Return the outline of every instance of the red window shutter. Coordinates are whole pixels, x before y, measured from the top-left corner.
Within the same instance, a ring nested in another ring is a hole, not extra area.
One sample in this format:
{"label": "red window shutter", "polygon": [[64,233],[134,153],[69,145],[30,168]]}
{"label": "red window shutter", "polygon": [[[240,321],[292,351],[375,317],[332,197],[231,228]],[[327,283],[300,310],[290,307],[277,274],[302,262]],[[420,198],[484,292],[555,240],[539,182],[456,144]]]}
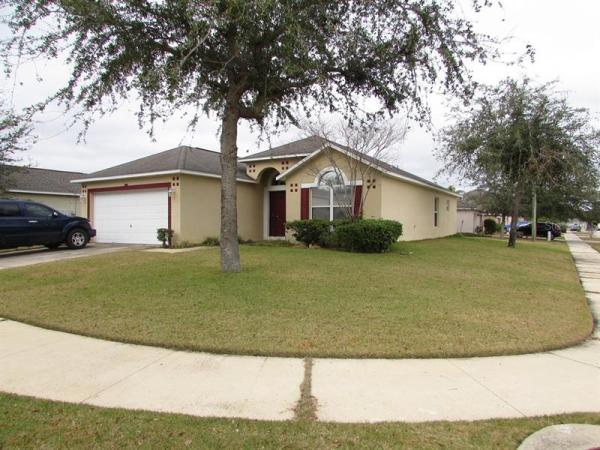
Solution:
{"label": "red window shutter", "polygon": [[301,220],[308,220],[309,218],[309,189],[307,188],[302,188],[301,191],[301,209],[300,213],[301,217]]}
{"label": "red window shutter", "polygon": [[362,186],[355,186],[354,191],[354,199],[353,216],[356,217],[362,217],[362,211],[363,207],[362,202]]}

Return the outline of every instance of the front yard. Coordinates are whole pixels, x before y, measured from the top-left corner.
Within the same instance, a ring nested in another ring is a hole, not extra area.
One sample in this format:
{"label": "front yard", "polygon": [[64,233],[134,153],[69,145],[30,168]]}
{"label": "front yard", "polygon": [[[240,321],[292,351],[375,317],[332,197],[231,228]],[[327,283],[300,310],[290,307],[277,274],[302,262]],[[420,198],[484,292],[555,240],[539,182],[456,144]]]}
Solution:
{"label": "front yard", "polygon": [[364,424],[351,425],[311,422],[272,422],[226,419],[203,419],[185,416],[115,409],[105,409],[81,405],[66,404],[0,394],[0,444],[0,448],[99,448],[116,449],[139,448],[271,448],[305,449],[338,448],[375,448],[379,449],[404,448],[435,449],[515,449],[523,439],[540,428],[558,423],[579,423],[600,424],[600,414],[579,414],[523,419],[510,419],[469,422],[440,422],[416,424],[390,423],[372,425]]}
{"label": "front yard", "polygon": [[568,346],[585,339],[592,330],[592,318],[565,243],[520,242],[516,250],[507,249],[504,242],[491,239],[456,237],[396,245],[392,253],[364,255],[324,250],[269,246],[242,246],[243,274],[223,275],[219,272],[218,249],[205,249],[179,254],[166,254],[132,251],[1,271],[0,316],[55,329],[115,340],[194,350],[240,354],[345,357],[444,357],[522,353]]}

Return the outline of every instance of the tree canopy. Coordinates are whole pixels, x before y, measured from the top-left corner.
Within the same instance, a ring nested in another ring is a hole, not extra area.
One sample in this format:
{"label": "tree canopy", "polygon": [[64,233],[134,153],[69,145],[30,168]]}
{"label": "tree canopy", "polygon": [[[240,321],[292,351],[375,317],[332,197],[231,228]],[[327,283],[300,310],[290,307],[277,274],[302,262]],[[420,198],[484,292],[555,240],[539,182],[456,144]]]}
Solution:
{"label": "tree canopy", "polygon": [[[217,113],[221,121],[221,154],[222,176],[221,209],[221,264],[224,271],[240,271],[237,232],[235,178],[237,160],[237,127],[240,118],[263,125],[268,118],[274,126],[296,122],[295,111],[300,110],[307,114],[315,107],[341,112],[348,117],[360,111],[361,98],[377,98],[382,111],[394,112],[402,106],[410,117],[423,121],[428,117],[427,96],[433,87],[467,100],[474,90],[466,63],[474,60],[484,62],[494,53],[492,40],[475,32],[454,0],[356,0],[340,1],[318,0],[122,0],[104,1],[74,0],[0,0],[0,4],[9,11],[6,19],[14,35],[4,46],[5,55],[12,55],[16,51],[30,57],[65,58],[71,73],[69,82],[39,106],[58,101],[67,109],[78,111],[74,119],[87,127],[94,118],[113,111],[123,100],[137,94],[140,125],[148,125],[151,132],[153,122],[191,108],[190,126],[194,126],[202,113]],[[491,5],[492,0],[471,0],[476,11]]]}
{"label": "tree canopy", "polygon": [[31,132],[31,124],[28,118],[24,115],[20,115],[14,112],[12,108],[6,108],[0,99],[0,192],[7,188],[9,183],[9,176],[14,168],[12,165],[17,162],[17,153],[25,149],[32,137]]}
{"label": "tree canopy", "polygon": [[[560,199],[567,208],[566,199],[575,192],[595,192],[598,188],[600,155],[599,151],[600,133],[593,127],[590,113],[584,109],[571,107],[564,96],[556,91],[554,82],[535,86],[528,80],[518,81],[508,78],[496,86],[484,88],[469,108],[456,108],[456,122],[443,130],[440,136],[437,154],[445,162],[447,171],[459,175],[475,184],[502,187],[510,191],[512,198],[512,216],[514,221],[519,217],[523,196],[535,190],[546,195],[552,195],[554,200]],[[512,227],[508,246],[515,246],[516,229]]]}

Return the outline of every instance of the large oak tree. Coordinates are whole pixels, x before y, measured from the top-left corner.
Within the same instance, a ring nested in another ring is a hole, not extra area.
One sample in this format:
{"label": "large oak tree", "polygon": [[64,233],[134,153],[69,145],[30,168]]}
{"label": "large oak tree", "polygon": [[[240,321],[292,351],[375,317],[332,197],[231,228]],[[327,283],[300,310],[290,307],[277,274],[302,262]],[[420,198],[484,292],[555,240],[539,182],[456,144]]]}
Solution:
{"label": "large oak tree", "polygon": [[[477,34],[454,0],[104,0],[1,0],[14,36],[4,47],[9,55],[16,50],[29,57],[66,58],[71,73],[70,82],[49,99],[81,112],[77,117],[86,127],[97,116],[110,112],[124,99],[137,94],[141,126],[193,106],[200,113],[216,112],[221,120],[221,268],[228,272],[241,270],[237,237],[236,198],[237,135],[240,118],[262,124],[269,118],[275,126],[295,121],[294,111],[321,108],[352,114],[358,111],[362,97],[378,98],[382,110],[392,112],[403,106],[412,118],[425,121],[428,113],[426,96],[434,85],[446,92],[468,99],[473,89],[465,63],[474,60],[485,61],[489,53],[487,38]],[[471,0],[476,11],[491,4],[491,0]],[[198,122],[197,113],[189,120],[192,126]]]}
{"label": "large oak tree", "polygon": [[[477,186],[499,186],[509,190],[512,200],[512,224],[516,224],[521,211],[524,196],[530,194],[535,190],[558,201],[566,201],[565,194],[574,189],[583,192],[597,192],[600,179],[600,132],[594,128],[591,114],[585,109],[570,106],[565,96],[556,90],[555,83],[536,85],[527,80],[505,79],[497,85],[482,89],[469,107],[460,107],[455,110],[456,121],[441,132],[437,153],[444,162],[446,171],[459,175]],[[512,225],[508,246],[516,246],[516,227]]]}

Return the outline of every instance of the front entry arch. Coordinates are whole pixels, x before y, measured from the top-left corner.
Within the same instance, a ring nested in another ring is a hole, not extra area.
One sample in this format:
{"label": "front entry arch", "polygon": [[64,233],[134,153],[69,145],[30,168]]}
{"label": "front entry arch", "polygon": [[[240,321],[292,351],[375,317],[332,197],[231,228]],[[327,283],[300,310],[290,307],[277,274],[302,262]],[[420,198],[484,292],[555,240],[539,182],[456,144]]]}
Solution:
{"label": "front entry arch", "polygon": [[285,238],[286,206],[286,187],[285,182],[279,181],[275,178],[280,174],[277,170],[270,168],[265,170],[260,179],[261,183],[264,187],[263,208],[263,231],[264,239],[281,239]]}

